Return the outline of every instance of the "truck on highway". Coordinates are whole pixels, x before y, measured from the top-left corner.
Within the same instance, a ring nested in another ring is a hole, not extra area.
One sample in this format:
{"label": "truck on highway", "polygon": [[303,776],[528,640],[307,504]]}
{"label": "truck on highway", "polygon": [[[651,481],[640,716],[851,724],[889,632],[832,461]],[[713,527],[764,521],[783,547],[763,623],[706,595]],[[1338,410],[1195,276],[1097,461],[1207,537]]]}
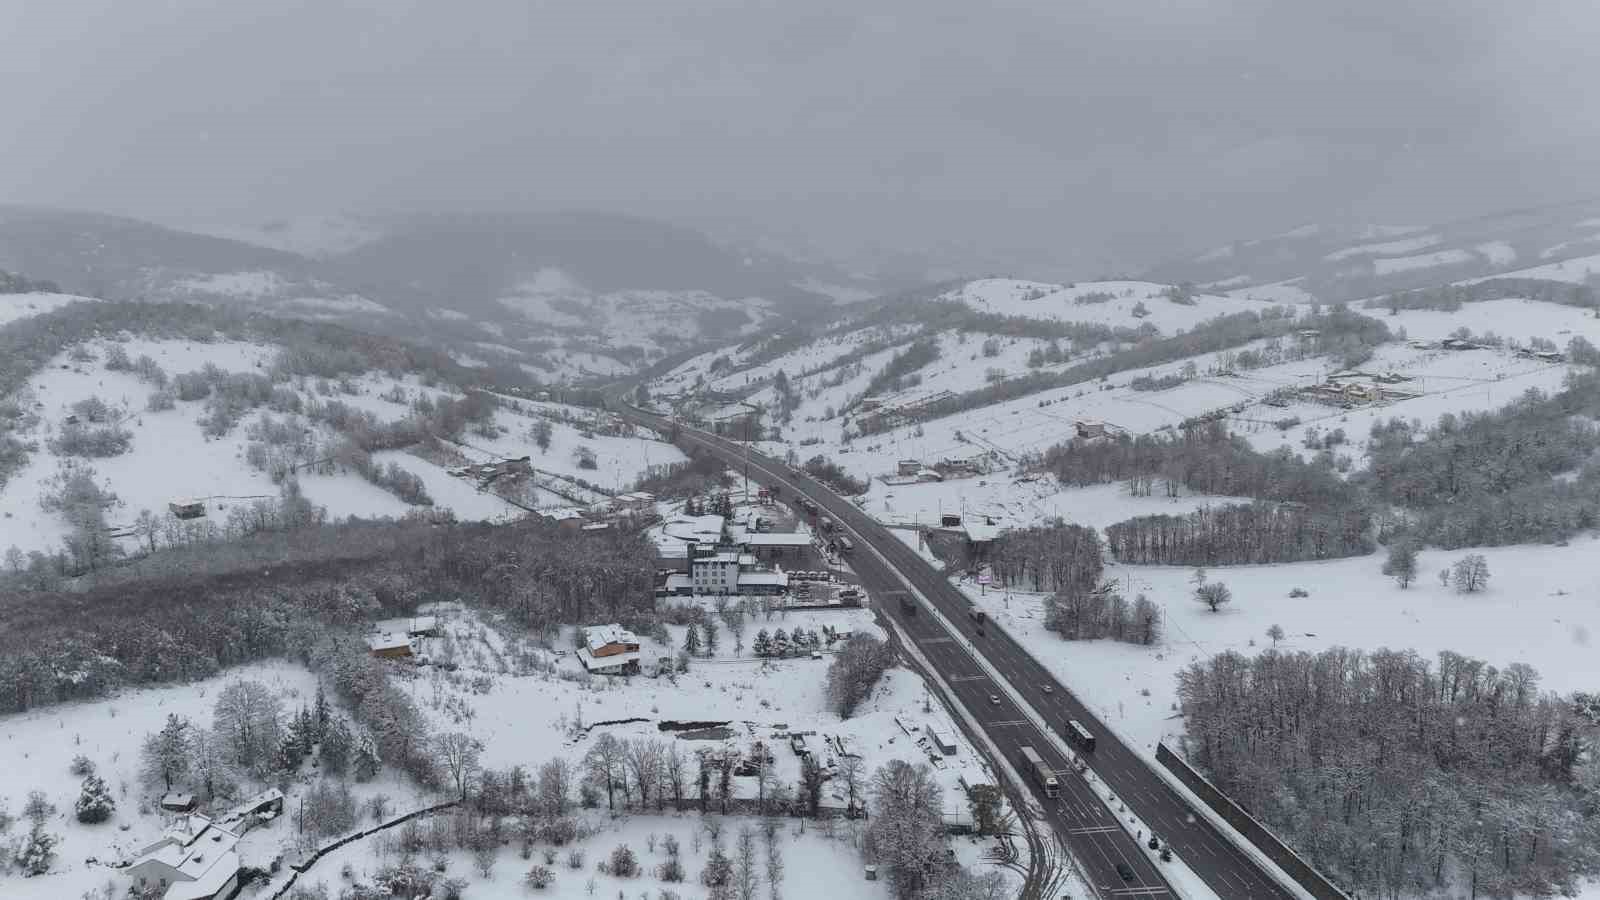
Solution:
{"label": "truck on highway", "polygon": [[917,605],[909,593],[905,591],[892,592],[896,595],[901,611],[908,615],[916,615],[917,611]]}
{"label": "truck on highway", "polygon": [[831,517],[824,516],[820,519],[819,523],[822,530],[830,533],[834,531],[836,527],[835,523]]}
{"label": "truck on highway", "polygon": [[1067,724],[1067,737],[1072,743],[1085,752],[1093,752],[1096,745],[1095,735],[1087,729],[1077,719],[1070,719]]}
{"label": "truck on highway", "polygon": [[1023,768],[1031,774],[1042,789],[1047,797],[1051,798],[1058,797],[1060,792],[1059,782],[1055,774],[1046,764],[1034,748],[1030,746],[1025,745],[1020,748],[1020,757]]}
{"label": "truck on highway", "polygon": [[975,623],[979,625],[983,624],[986,618],[986,614],[983,610],[974,608],[969,610],[969,618]]}
{"label": "truck on highway", "polygon": [[853,543],[848,536],[843,536],[838,539],[838,551],[842,554],[849,554],[855,549]]}

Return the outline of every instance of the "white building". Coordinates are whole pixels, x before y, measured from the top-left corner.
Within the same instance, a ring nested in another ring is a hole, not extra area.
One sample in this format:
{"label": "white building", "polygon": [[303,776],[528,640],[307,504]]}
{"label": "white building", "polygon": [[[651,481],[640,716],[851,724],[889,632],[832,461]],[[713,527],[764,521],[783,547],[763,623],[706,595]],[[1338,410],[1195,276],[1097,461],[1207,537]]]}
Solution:
{"label": "white building", "polygon": [[166,886],[161,900],[220,900],[231,897],[237,890],[241,863],[236,848],[240,835],[215,823],[204,815],[192,814],[183,818],[159,840],[140,851],[126,869],[135,884]]}
{"label": "white building", "polygon": [[741,554],[736,551],[719,551],[707,555],[697,556],[692,549],[689,561],[692,589],[695,594],[727,595],[738,593]]}

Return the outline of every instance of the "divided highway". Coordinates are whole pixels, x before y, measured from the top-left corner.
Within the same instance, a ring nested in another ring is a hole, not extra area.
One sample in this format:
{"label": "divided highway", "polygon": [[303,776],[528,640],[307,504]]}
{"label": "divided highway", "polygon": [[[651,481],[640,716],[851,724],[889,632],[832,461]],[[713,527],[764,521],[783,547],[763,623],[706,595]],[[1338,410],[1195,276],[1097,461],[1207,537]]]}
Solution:
{"label": "divided highway", "polygon": [[[777,461],[710,434],[678,425],[680,437],[720,456],[735,468],[749,464],[751,478],[812,500],[886,560],[860,547],[850,560],[871,596],[882,598],[911,584],[961,635],[952,635],[935,616],[908,614],[893,603],[877,603],[880,612],[896,621],[938,672],[995,745],[1021,773],[1048,820],[1104,897],[1176,897],[1150,852],[1124,832],[1087,783],[987,673],[967,648],[972,647],[1057,731],[1075,718],[1097,735],[1096,750],[1082,755],[1090,767],[1222,900],[1288,900],[1295,897],[1195,812],[1173,789],[1005,631],[990,621],[980,637],[968,617],[971,602],[916,552],[859,509],[819,483]],[[1049,799],[1019,763],[1021,746],[1032,746],[1056,772],[1061,796]],[[669,419],[624,406],[624,415],[665,432],[675,426]],[[1126,880],[1118,869],[1130,870],[1133,877]]]}

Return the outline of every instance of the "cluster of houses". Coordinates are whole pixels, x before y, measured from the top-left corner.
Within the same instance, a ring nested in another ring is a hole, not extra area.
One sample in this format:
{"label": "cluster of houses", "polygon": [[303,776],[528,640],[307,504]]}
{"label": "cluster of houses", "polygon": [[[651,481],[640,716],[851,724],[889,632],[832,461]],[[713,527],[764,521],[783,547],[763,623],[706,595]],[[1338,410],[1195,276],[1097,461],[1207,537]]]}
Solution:
{"label": "cluster of houses", "polygon": [[158,840],[140,849],[125,868],[134,886],[142,891],[158,889],[162,900],[226,900],[239,892],[242,864],[237,847],[242,836],[254,827],[270,822],[282,815],[285,797],[278,789],[270,789],[244,800],[216,818],[195,812],[196,802],[191,794],[170,793],[161,798],[162,809],[182,814]]}
{"label": "cluster of houses", "polygon": [[993,453],[985,451],[968,457],[950,457],[927,463],[917,459],[902,459],[897,461],[895,474],[880,476],[880,480],[887,484],[896,485],[919,483],[933,483],[956,479],[975,477],[989,474],[993,467]]}
{"label": "cluster of houses", "polygon": [[1394,387],[1394,385],[1409,381],[1412,377],[1396,372],[1371,373],[1351,370],[1330,374],[1323,383],[1307,387],[1300,392],[1302,396],[1316,402],[1348,408],[1366,404],[1412,399],[1421,395],[1417,392]]}

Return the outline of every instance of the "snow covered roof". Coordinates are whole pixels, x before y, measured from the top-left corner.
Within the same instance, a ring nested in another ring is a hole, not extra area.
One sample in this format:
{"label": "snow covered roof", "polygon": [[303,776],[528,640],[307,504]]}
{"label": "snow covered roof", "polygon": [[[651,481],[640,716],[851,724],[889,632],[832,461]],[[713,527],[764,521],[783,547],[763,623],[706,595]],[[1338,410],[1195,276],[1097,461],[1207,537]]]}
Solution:
{"label": "snow covered roof", "polygon": [[745,537],[743,542],[752,547],[790,547],[807,546],[812,542],[809,534],[794,532],[786,533],[771,532],[750,534]]}
{"label": "snow covered roof", "polygon": [[986,542],[996,540],[1000,532],[999,526],[969,520],[962,526],[969,541],[977,542]]}
{"label": "snow covered roof", "polygon": [[737,582],[741,585],[770,585],[787,586],[789,579],[788,574],[783,572],[744,572],[739,574]]}
{"label": "snow covered roof", "polygon": [[668,575],[664,586],[669,590],[674,591],[690,587],[691,583],[691,579],[689,575],[684,573],[673,573]]}
{"label": "snow covered roof", "polygon": [[585,641],[589,650],[595,651],[612,644],[640,644],[639,637],[617,624],[607,624],[605,625],[589,626],[584,628]]}
{"label": "snow covered roof", "polygon": [[576,507],[558,507],[542,511],[542,515],[556,521],[564,521],[574,519],[581,519],[583,515],[582,511]]}
{"label": "snow covered roof", "polygon": [[180,871],[195,871],[194,880],[174,882],[163,896],[163,900],[209,900],[219,894],[228,881],[237,875],[241,867],[240,858],[234,849],[218,852],[214,850],[191,858]]}
{"label": "snow covered roof", "polygon": [[241,836],[199,814],[192,814],[182,818],[154,844],[144,849],[130,864],[130,869],[155,860],[175,870],[188,880],[174,882],[162,900],[197,900],[213,896],[239,871],[240,863],[235,848]]}
{"label": "snow covered roof", "polygon": [[375,651],[384,650],[392,650],[410,646],[410,637],[403,633],[386,633],[369,636],[366,640],[370,649]]}

